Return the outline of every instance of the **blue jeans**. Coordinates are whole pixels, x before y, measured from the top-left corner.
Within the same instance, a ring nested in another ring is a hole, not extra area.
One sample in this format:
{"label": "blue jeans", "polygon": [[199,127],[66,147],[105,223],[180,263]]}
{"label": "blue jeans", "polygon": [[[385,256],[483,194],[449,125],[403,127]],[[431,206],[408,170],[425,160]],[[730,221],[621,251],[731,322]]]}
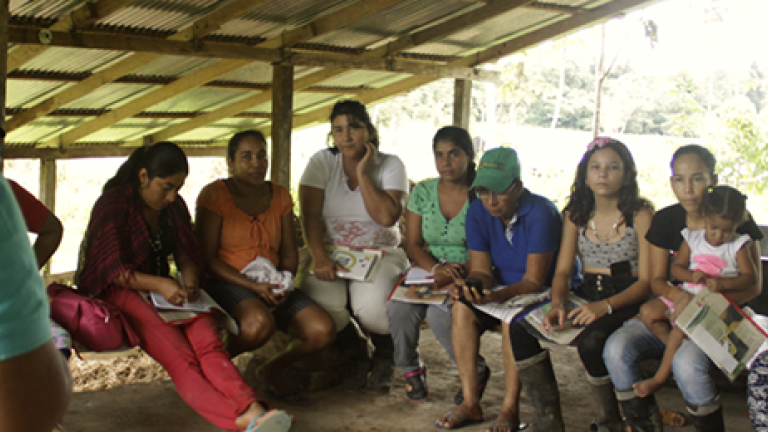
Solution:
{"label": "blue jeans", "polygon": [[[664,343],[660,340],[639,320],[630,320],[610,336],[606,343],[603,356],[608,371],[621,400],[626,400],[633,391],[632,385],[644,379],[636,363],[640,360],[650,358],[662,358],[665,348]],[[685,340],[676,353],[673,359],[673,376],[685,400],[689,405],[696,406],[717,403],[718,391],[710,375],[710,371],[714,366],[705,353],[689,340]]]}

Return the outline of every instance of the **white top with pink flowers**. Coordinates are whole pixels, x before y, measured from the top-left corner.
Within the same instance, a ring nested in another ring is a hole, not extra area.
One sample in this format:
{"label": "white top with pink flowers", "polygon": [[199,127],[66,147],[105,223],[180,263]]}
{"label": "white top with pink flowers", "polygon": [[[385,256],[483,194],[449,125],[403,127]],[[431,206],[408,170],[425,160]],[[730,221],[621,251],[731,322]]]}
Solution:
{"label": "white top with pink flowers", "polygon": [[[344,172],[341,153],[335,154],[325,148],[312,156],[300,180],[300,185],[323,189],[325,193],[322,215],[326,226],[326,240],[336,245],[356,247],[393,247],[400,244],[401,235],[398,223],[390,227],[383,226],[374,221],[367,212],[360,189],[350,190],[348,184],[348,178]],[[378,152],[371,177],[375,184],[383,190],[394,190],[408,193],[408,181],[404,165],[397,156]]]}

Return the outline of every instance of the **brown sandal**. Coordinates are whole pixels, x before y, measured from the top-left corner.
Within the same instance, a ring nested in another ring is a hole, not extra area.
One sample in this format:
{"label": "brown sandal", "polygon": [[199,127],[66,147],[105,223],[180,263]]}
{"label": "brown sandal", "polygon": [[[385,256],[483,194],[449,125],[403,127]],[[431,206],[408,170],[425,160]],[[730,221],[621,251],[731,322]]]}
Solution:
{"label": "brown sandal", "polygon": [[686,418],[684,414],[679,412],[672,411],[660,409],[662,416],[662,421],[665,426],[681,427],[686,425]]}

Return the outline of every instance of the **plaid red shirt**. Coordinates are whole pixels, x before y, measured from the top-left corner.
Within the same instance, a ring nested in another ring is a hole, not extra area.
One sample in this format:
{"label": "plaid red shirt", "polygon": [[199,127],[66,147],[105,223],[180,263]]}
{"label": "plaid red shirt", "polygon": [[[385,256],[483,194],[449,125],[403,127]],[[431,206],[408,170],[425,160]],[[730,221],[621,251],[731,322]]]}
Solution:
{"label": "plaid red shirt", "polygon": [[[95,203],[86,233],[85,249],[78,273],[77,287],[87,294],[96,296],[105,289],[113,285],[116,278],[125,275],[132,276],[135,271],[148,272],[151,264],[149,259],[151,255],[150,234],[142,212],[141,198],[132,185],[123,185],[106,190]],[[184,201],[179,195],[174,202],[166,208],[170,224],[173,228],[177,246],[182,248],[200,272],[203,268],[202,261],[197,240],[192,230],[190,213]]]}

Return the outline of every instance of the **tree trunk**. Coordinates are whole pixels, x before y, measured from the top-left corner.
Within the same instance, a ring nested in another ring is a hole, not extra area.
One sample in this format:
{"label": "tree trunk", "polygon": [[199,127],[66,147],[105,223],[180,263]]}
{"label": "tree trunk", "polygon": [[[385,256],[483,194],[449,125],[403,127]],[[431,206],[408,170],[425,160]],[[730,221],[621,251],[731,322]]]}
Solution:
{"label": "tree trunk", "polygon": [[600,132],[600,123],[601,103],[603,82],[605,78],[604,66],[605,56],[605,41],[606,35],[605,28],[605,24],[600,24],[598,28],[600,32],[600,37],[599,52],[595,70],[595,98],[593,122],[593,137],[597,137]]}
{"label": "tree trunk", "polygon": [[563,96],[565,88],[566,64],[566,48],[567,47],[563,46],[561,52],[562,52],[562,56],[560,64],[559,83],[555,106],[552,119],[550,126],[550,129],[556,129],[562,104]]}

